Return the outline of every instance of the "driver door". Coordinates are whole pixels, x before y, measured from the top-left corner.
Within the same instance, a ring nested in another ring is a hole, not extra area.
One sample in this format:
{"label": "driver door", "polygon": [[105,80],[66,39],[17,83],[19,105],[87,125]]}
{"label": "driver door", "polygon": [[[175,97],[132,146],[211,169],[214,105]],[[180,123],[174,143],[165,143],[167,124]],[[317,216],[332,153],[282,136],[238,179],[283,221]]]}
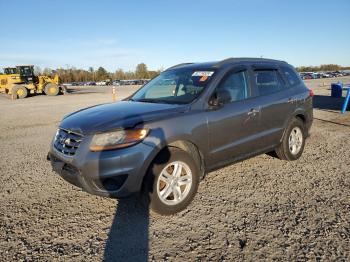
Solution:
{"label": "driver door", "polygon": [[257,98],[252,97],[252,92],[250,83],[248,69],[232,70],[225,75],[217,87],[217,89],[223,88],[229,91],[231,97],[230,101],[224,104],[219,107],[208,112],[209,147],[209,156],[208,165],[212,168],[223,165],[232,161],[240,159],[258,150],[257,139],[259,131],[260,117],[260,105]]}

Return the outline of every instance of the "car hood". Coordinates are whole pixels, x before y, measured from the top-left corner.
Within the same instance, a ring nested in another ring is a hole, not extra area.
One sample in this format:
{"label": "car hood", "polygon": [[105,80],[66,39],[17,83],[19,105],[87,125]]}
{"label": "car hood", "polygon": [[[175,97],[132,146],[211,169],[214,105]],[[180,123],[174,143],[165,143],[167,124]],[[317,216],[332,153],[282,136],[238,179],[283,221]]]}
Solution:
{"label": "car hood", "polygon": [[135,125],[163,118],[186,111],[188,106],[184,105],[166,104],[152,103],[129,101],[123,101],[119,102],[99,105],[83,109],[66,116],[62,121],[59,127],[65,129],[82,134],[91,134],[119,128],[130,128],[135,126]]}

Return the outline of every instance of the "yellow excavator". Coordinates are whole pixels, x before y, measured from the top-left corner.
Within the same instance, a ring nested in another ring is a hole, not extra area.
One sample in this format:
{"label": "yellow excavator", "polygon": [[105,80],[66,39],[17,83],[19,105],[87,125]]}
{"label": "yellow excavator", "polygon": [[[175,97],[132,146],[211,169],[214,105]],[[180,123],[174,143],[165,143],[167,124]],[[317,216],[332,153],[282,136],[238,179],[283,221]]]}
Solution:
{"label": "yellow excavator", "polygon": [[55,96],[61,93],[65,93],[66,91],[65,87],[60,84],[59,76],[57,74],[52,78],[48,76],[42,75],[36,76],[34,73],[34,65],[22,65],[20,66],[12,67],[8,67],[3,69],[4,73],[0,75],[0,92],[9,94],[17,98],[21,99],[26,97],[30,94],[37,94],[44,93],[50,96]]}

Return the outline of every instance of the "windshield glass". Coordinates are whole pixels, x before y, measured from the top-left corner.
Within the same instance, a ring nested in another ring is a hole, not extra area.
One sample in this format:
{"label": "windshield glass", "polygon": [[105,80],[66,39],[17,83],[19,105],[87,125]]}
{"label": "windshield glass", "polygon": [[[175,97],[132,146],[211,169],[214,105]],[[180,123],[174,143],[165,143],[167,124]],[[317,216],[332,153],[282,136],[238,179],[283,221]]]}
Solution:
{"label": "windshield glass", "polygon": [[20,71],[20,75],[25,76],[32,76],[33,74],[33,68],[31,67],[19,67]]}
{"label": "windshield glass", "polygon": [[200,93],[205,89],[213,75],[215,71],[211,70],[178,69],[167,71],[165,71],[148,83],[135,94],[130,100],[143,102],[164,103],[184,104],[189,103],[199,96]]}
{"label": "windshield glass", "polygon": [[16,74],[17,72],[16,73],[16,68],[5,68],[4,70],[5,74]]}

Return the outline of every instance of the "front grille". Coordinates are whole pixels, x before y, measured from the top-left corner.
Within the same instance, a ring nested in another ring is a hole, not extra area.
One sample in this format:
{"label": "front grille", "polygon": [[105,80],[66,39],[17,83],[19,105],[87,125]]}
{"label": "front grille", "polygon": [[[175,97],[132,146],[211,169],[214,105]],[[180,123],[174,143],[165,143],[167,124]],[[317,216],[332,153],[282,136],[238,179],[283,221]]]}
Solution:
{"label": "front grille", "polygon": [[82,140],[82,136],[78,134],[72,132],[68,130],[60,129],[59,129],[56,134],[54,144],[55,149],[67,156],[73,156],[78,148]]}

